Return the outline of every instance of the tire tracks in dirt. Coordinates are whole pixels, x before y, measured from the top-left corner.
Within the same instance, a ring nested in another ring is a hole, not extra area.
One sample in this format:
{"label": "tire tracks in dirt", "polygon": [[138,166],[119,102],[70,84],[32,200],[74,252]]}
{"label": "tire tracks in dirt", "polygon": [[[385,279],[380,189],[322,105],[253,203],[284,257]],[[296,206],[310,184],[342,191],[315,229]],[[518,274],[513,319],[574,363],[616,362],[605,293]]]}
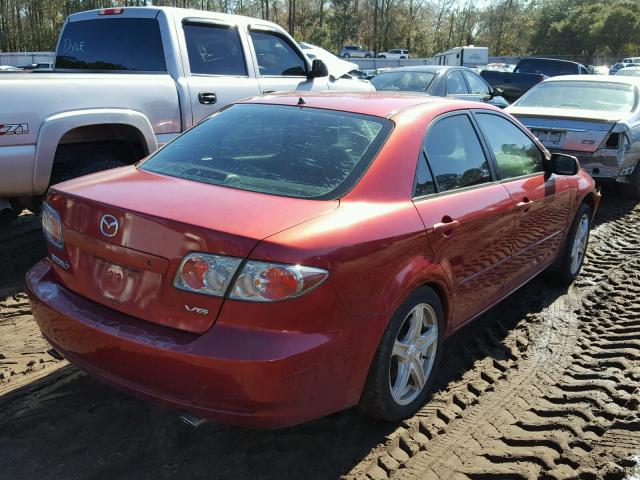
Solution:
{"label": "tire tracks in dirt", "polygon": [[595,229],[583,273],[566,295],[560,295],[541,311],[519,322],[502,342],[514,356],[508,363],[488,357],[479,362],[458,381],[448,385],[414,418],[408,421],[362,463],[354,468],[346,478],[503,479],[610,479],[621,478],[633,454],[640,452],[640,421],[638,400],[640,392],[640,238],[640,208],[631,206],[623,200],[622,205]]}

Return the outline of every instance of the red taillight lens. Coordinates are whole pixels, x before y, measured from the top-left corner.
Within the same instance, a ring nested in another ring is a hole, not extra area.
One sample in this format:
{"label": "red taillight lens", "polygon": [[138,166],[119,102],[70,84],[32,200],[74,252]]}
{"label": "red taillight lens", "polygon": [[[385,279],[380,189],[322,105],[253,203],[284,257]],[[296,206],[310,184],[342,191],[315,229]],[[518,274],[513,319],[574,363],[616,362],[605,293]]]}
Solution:
{"label": "red taillight lens", "polygon": [[242,260],[237,258],[201,253],[191,253],[184,258],[176,273],[174,280],[174,287],[183,290],[215,296],[224,296],[229,285]]}
{"label": "red taillight lens", "polygon": [[62,228],[62,223],[59,214],[50,205],[45,202],[43,205],[41,218],[42,226],[45,237],[50,244],[61,249],[64,247]]}
{"label": "red taillight lens", "polygon": [[185,282],[188,286],[194,289],[201,289],[205,287],[205,275],[209,269],[209,264],[201,257],[192,257],[183,264],[182,271],[182,275]]}
{"label": "red taillight lens", "polygon": [[263,302],[283,300],[299,296],[311,290],[321,284],[328,276],[328,272],[322,269],[297,265],[289,265],[268,263],[264,262],[248,261],[245,265],[235,284],[229,298],[244,300]]}

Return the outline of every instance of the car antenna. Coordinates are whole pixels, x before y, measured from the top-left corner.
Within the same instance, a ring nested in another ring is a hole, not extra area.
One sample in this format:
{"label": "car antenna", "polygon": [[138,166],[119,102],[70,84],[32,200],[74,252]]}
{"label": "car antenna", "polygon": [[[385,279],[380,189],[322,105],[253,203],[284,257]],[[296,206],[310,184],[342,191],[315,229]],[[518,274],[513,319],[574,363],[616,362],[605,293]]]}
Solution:
{"label": "car antenna", "polygon": [[299,99],[297,103],[298,106],[302,106],[306,104],[306,101],[301,97],[299,97]]}

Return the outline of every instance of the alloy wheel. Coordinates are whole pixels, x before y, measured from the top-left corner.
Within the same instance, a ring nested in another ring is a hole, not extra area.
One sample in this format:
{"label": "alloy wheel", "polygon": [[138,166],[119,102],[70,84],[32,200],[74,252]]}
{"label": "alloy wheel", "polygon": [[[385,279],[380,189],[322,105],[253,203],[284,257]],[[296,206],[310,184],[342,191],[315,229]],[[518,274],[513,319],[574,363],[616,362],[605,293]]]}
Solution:
{"label": "alloy wheel", "polygon": [[405,318],[398,333],[393,347],[389,371],[389,384],[391,393],[395,402],[400,405],[407,405],[416,399],[422,392],[431,373],[435,360],[439,334],[437,316],[430,304],[422,303],[415,306]]}
{"label": "alloy wheel", "polygon": [[580,219],[575,234],[571,254],[571,262],[570,266],[572,275],[575,275],[578,271],[581,265],[585,255],[587,246],[589,230],[589,218],[585,212]]}

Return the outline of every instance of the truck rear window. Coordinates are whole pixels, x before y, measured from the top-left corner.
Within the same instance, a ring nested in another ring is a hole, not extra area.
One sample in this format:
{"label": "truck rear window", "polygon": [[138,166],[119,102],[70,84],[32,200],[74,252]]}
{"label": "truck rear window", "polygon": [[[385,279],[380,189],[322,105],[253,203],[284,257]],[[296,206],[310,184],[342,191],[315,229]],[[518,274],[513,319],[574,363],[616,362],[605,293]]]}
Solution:
{"label": "truck rear window", "polygon": [[69,22],[64,29],[58,47],[55,65],[56,69],[165,72],[166,66],[160,31],[157,20],[145,18],[105,18],[101,19]]}
{"label": "truck rear window", "polygon": [[578,74],[578,70],[577,65],[570,63],[558,62],[554,61],[536,60],[531,59],[529,60],[521,60],[515,70],[515,73],[521,73],[542,74],[548,76],[553,76]]}
{"label": "truck rear window", "polygon": [[238,104],[219,112],[165,146],[141,165],[142,170],[209,184],[276,195],[300,198],[337,199],[352,188],[369,166],[392,128],[392,121],[382,118],[343,112],[303,107],[251,104]]}

